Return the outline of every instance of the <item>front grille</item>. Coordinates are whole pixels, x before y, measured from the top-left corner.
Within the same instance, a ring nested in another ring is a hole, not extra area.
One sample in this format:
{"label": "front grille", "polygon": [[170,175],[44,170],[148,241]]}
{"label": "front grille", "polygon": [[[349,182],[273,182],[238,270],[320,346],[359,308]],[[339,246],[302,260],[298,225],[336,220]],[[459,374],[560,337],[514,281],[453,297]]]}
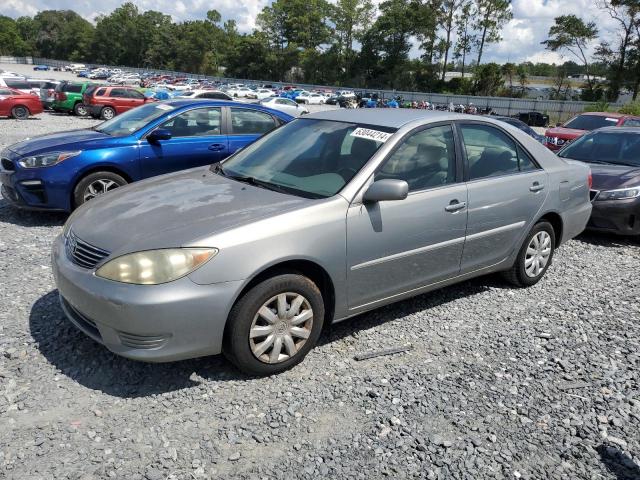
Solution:
{"label": "front grille", "polygon": [[122,344],[130,348],[139,349],[153,349],[162,347],[166,342],[170,335],[159,335],[151,336],[133,334],[119,331],[118,333]]}
{"label": "front grille", "polygon": [[2,158],[1,157],[0,162],[2,166],[2,169],[9,171],[13,171],[15,170],[15,166],[13,162],[7,158]]}
{"label": "front grille", "polygon": [[72,230],[70,230],[65,240],[65,246],[67,254],[73,263],[81,267],[89,269],[93,268],[104,259],[111,254],[107,251],[94,246],[79,239]]}
{"label": "front grille", "polygon": [[589,195],[590,197],[590,201],[594,201],[597,196],[600,192],[596,190],[590,190]]}

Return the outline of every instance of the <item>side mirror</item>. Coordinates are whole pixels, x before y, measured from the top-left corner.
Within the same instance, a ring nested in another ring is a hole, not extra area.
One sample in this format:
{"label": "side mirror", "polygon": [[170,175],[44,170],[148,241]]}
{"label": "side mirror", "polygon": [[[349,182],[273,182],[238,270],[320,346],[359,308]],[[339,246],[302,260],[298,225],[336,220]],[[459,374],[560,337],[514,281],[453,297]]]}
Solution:
{"label": "side mirror", "polygon": [[166,129],[159,128],[151,132],[147,137],[147,141],[151,143],[155,143],[162,140],[168,140],[172,138],[172,135],[170,131]]}
{"label": "side mirror", "polygon": [[403,200],[407,198],[409,187],[407,181],[392,179],[384,179],[382,180],[376,181],[370,185],[363,195],[363,202],[368,203],[384,201],[388,201]]}

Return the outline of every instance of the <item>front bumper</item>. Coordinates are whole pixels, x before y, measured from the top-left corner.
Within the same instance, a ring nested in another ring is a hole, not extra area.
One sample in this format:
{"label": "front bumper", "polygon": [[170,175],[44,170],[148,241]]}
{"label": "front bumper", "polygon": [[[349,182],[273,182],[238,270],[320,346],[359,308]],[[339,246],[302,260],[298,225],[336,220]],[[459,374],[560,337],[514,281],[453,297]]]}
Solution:
{"label": "front bumper", "polygon": [[64,238],[60,235],[54,242],[52,254],[53,270],[63,309],[69,320],[80,330],[118,355],[137,360],[153,362],[166,362],[221,353],[224,329],[229,312],[242,286],[242,280],[208,285],[197,285],[187,277],[166,284],[150,286],[125,284],[100,278],[94,275],[94,271],[82,268],[72,263],[67,256],[64,245]]}
{"label": "front bumper", "polygon": [[586,228],[590,230],[599,231],[622,235],[640,235],[640,198],[625,200],[594,201],[593,206],[592,215]]}
{"label": "front bumper", "polygon": [[51,168],[35,169],[25,169],[15,166],[18,156],[10,160],[14,165],[12,171],[0,167],[0,191],[3,198],[15,207],[32,210],[51,211],[70,211],[70,200],[69,195],[62,182],[52,180],[48,177],[55,174]]}

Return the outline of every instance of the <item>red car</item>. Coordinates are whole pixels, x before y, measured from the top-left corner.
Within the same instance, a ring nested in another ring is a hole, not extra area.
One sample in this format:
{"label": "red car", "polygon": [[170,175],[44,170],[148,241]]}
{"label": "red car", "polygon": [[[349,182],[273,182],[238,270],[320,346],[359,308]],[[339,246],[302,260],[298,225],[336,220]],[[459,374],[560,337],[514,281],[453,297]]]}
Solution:
{"label": "red car", "polygon": [[31,115],[36,115],[43,112],[43,107],[39,96],[32,94],[27,94],[15,89],[0,87],[0,116],[6,116],[21,120],[26,119]]}
{"label": "red car", "polygon": [[545,134],[545,144],[551,151],[558,151],[565,145],[580,137],[590,131],[605,127],[618,126],[623,126],[627,127],[631,126],[640,127],[640,117],[618,113],[604,112],[591,112],[581,114],[573,118],[564,124],[558,124],[556,127],[548,129]]}
{"label": "red car", "polygon": [[108,86],[96,85],[88,88],[83,95],[83,103],[86,107],[89,114],[93,117],[108,120],[119,114],[141,105],[155,100],[146,97],[133,87],[121,86]]}

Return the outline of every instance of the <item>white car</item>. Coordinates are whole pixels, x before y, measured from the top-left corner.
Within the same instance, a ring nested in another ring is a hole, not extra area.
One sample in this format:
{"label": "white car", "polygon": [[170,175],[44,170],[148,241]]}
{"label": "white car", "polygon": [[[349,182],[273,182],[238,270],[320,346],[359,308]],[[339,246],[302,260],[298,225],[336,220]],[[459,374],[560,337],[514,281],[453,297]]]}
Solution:
{"label": "white car", "polygon": [[[21,92],[26,94],[30,94],[34,93],[35,85],[24,77],[5,76],[4,74],[0,76],[0,87],[6,87],[21,91]],[[44,80],[40,80],[41,83]]]}
{"label": "white car", "polygon": [[296,102],[300,103],[320,105],[325,103],[326,99],[322,94],[314,92],[302,91],[296,98]]}
{"label": "white car", "polygon": [[74,72],[78,72],[86,69],[86,66],[83,64],[71,64],[64,67],[64,70]]}
{"label": "white car", "polygon": [[303,105],[299,104],[292,100],[286,98],[280,97],[270,97],[259,101],[259,104],[272,109],[281,111],[290,115],[294,116],[298,116],[309,113],[309,110]]}
{"label": "white car", "polygon": [[238,87],[236,88],[232,88],[227,90],[227,92],[230,96],[235,97],[245,97],[245,98],[250,94],[254,91],[246,87]]}
{"label": "white car", "polygon": [[200,98],[231,101],[234,99],[226,93],[218,90],[213,90],[195,89],[197,90],[185,91],[181,92],[176,98],[187,98],[191,99]]}
{"label": "white car", "polygon": [[272,90],[260,88],[248,94],[247,93],[247,98],[251,98],[260,100],[271,97],[275,95],[273,91]]}
{"label": "white car", "polygon": [[345,90],[340,90],[342,91],[337,91],[335,92],[335,96],[341,96],[345,98],[356,98],[356,96],[354,92],[353,91]]}

